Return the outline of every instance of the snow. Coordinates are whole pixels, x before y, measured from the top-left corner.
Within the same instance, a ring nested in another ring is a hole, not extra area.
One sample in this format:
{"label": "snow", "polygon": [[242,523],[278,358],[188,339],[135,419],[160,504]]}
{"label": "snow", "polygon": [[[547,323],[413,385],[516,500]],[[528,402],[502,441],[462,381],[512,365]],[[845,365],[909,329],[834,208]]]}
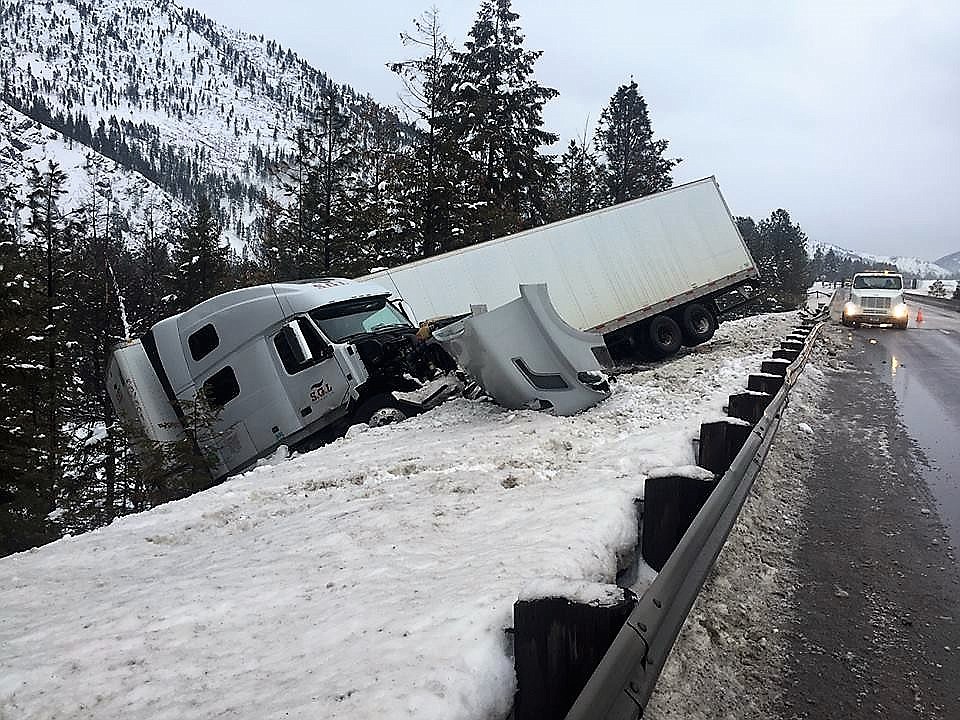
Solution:
{"label": "snow", "polygon": [[747,318],[722,325],[712,341],[671,361],[617,376],[610,399],[575,417],[556,417],[531,411],[506,411],[488,402],[459,399],[397,425],[353,431],[347,437],[311,453],[288,457],[285,448],[252,470],[203,493],[113,522],[109,527],[0,560],[0,717],[169,718],[199,717],[314,718],[417,717],[450,720],[506,717],[515,689],[509,634],[515,600],[558,587],[581,597],[609,598],[621,560],[634,555],[637,525],[633,500],[642,496],[644,477],[655,472],[694,473],[693,441],[701,423],[722,418],[722,406],[797,319],[790,313]]}
{"label": "snow", "polygon": [[909,256],[885,256],[848,250],[838,246],[820,242],[813,242],[809,250],[811,257],[819,248],[825,254],[831,250],[841,259],[848,258],[855,260],[860,259],[871,262],[891,264],[896,266],[901,273],[915,277],[941,278],[951,275],[951,271],[932,262]]}

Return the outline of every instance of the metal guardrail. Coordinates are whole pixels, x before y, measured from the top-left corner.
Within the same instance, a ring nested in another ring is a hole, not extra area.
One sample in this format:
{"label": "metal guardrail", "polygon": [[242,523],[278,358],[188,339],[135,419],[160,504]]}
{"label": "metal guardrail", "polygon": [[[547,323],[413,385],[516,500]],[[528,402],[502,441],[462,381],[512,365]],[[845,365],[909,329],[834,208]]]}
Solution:
{"label": "metal guardrail", "polygon": [[742,448],[654,581],[641,598],[567,715],[565,720],[634,720],[641,717],[677,636],[736,520],[771,444],[789,393],[812,350],[813,344],[824,324],[822,318],[809,334],[802,352],[788,368],[783,386],[773,399]]}
{"label": "metal guardrail", "polygon": [[956,311],[960,312],[960,300],[955,300],[949,297],[945,298],[936,297],[925,294],[917,293],[905,292],[906,299],[925,302],[937,307]]}

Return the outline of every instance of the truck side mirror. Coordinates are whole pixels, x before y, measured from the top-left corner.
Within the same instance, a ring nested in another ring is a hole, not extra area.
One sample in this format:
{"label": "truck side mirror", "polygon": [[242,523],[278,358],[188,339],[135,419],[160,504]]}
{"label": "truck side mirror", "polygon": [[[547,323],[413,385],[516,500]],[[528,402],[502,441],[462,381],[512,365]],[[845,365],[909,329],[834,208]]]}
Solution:
{"label": "truck side mirror", "polygon": [[281,329],[281,333],[284,337],[293,356],[293,360],[298,367],[309,362],[313,359],[313,354],[301,330],[298,322],[296,320],[286,325]]}

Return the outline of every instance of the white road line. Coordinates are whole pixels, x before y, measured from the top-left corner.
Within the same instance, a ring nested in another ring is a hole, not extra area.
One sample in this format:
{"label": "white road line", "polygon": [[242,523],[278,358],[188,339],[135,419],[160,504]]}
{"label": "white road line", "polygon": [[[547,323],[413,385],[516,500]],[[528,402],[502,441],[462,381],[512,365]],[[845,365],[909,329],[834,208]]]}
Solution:
{"label": "white road line", "polygon": [[951,330],[943,329],[942,328],[938,330],[944,334],[948,334],[946,335],[952,334],[952,332]]}

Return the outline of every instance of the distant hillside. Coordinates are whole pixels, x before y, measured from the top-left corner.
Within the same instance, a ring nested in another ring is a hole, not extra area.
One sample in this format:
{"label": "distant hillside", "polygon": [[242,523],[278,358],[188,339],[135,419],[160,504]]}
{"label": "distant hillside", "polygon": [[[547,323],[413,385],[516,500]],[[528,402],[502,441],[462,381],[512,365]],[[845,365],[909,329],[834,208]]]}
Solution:
{"label": "distant hillside", "polygon": [[853,251],[838,246],[820,242],[812,242],[809,251],[811,257],[819,250],[825,255],[831,251],[840,259],[847,259],[869,263],[894,265],[905,275],[924,278],[944,278],[960,273],[960,253],[948,257],[958,257],[957,266],[955,270],[941,265],[940,261],[932,262],[915,257],[893,256],[884,256]]}
{"label": "distant hillside", "polygon": [[66,193],[61,200],[61,211],[68,212],[84,206],[95,205],[115,217],[120,216],[125,229],[136,231],[151,223],[157,232],[163,232],[173,219],[183,217],[184,204],[138,173],[129,170],[92,149],[30,119],[0,101],[0,177],[19,190],[20,197],[24,198],[30,170],[35,167],[42,173],[54,161],[67,176]]}
{"label": "distant hillside", "polygon": [[363,137],[371,126],[389,125],[402,140],[415,131],[389,110],[344,85],[340,85],[274,41],[224,28],[197,12],[167,0],[74,0],[62,1],[0,0],[0,74],[3,78],[1,99],[14,109],[134,171],[179,198],[191,203],[199,191],[222,200],[221,221],[235,238],[246,240],[264,196],[281,193],[275,170],[291,154],[299,128],[323,123],[330,112],[349,125],[350,136]]}
{"label": "distant hillside", "polygon": [[948,270],[952,274],[960,276],[960,251],[940,258],[935,261],[935,264]]}

